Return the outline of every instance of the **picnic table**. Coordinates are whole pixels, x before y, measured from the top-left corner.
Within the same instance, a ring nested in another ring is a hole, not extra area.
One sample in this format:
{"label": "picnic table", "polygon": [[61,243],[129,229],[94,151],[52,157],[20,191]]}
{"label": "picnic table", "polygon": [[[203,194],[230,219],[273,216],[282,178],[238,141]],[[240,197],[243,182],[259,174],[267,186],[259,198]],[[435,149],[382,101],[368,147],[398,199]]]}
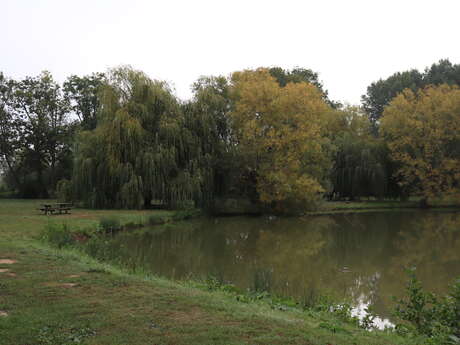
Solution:
{"label": "picnic table", "polygon": [[73,205],[72,203],[55,203],[53,204],[42,204],[40,208],[38,209],[41,211],[46,215],[51,214],[60,214],[64,213],[67,214],[71,212],[68,212],[72,209]]}

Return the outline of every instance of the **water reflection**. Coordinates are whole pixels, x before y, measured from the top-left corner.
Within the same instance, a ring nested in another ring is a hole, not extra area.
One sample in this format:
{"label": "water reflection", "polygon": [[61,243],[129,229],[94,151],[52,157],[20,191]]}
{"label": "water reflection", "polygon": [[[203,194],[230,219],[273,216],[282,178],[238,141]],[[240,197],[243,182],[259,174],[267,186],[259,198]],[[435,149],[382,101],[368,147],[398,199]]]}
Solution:
{"label": "water reflection", "polygon": [[351,300],[356,306],[355,313],[362,313],[365,308],[370,307],[380,316],[382,325],[388,325],[393,307],[392,296],[401,296],[406,282],[404,267],[417,267],[417,274],[427,288],[437,293],[445,293],[455,277],[460,276],[460,214],[451,212],[404,211],[309,217],[304,219],[232,218],[208,219],[190,222],[159,230],[145,230],[121,234],[113,240],[112,247],[121,260],[173,279],[213,276],[242,288],[270,291],[282,295],[292,296],[306,304],[311,303],[321,295],[328,295],[338,300]]}

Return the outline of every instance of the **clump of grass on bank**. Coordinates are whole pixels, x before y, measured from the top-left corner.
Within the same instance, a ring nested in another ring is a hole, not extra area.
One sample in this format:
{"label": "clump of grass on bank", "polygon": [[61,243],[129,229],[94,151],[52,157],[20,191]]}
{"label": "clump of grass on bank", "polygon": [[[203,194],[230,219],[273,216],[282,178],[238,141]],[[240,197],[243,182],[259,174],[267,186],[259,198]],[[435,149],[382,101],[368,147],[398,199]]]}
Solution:
{"label": "clump of grass on bank", "polygon": [[102,217],[99,222],[99,226],[102,231],[107,232],[113,232],[121,230],[122,228],[120,220],[116,217],[115,216],[112,216],[108,217]]}
{"label": "clump of grass on bank", "polygon": [[167,223],[169,219],[170,218],[159,215],[150,215],[147,222],[148,225],[161,225]]}
{"label": "clump of grass on bank", "polygon": [[[368,322],[368,319],[361,322],[358,317],[352,315],[352,306],[348,303],[339,303],[333,299],[325,295],[317,298],[315,300],[302,303],[291,297],[281,296],[274,295],[264,290],[245,290],[239,289],[232,284],[224,283],[218,278],[212,275],[201,281],[193,281],[189,282],[192,286],[209,291],[218,291],[226,293],[237,301],[243,303],[262,303],[268,305],[271,309],[283,311],[294,310],[304,312],[308,315],[314,315],[314,313],[331,314],[342,322],[364,329],[373,330],[374,328],[373,324]],[[373,317],[371,314],[369,317]]]}
{"label": "clump of grass on bank", "polygon": [[191,219],[194,218],[201,216],[201,212],[199,209],[189,208],[190,209],[185,209],[176,211],[172,216],[172,220],[176,221],[185,220]]}
{"label": "clump of grass on bank", "polygon": [[65,223],[61,225],[49,223],[43,230],[42,239],[56,247],[59,248],[72,245],[74,242],[74,238],[72,233]]}

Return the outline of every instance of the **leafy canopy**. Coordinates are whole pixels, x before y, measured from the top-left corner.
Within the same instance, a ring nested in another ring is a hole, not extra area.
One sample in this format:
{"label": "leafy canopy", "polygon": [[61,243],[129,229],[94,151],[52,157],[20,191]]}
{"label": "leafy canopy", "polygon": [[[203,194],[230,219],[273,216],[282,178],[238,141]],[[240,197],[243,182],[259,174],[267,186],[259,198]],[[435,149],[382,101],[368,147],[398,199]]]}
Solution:
{"label": "leafy canopy", "polygon": [[440,196],[444,193],[451,193],[459,190],[460,184],[460,89],[456,86],[449,86],[444,84],[439,86],[431,86],[420,90],[416,93],[408,89],[394,99],[385,110],[382,119],[381,130],[390,150],[392,159],[400,164],[400,169],[396,172],[401,184],[410,188],[414,193],[427,199]]}
{"label": "leafy canopy", "polygon": [[414,69],[409,71],[395,73],[386,79],[382,79],[371,84],[367,89],[367,93],[362,96],[362,104],[375,128],[376,129],[385,107],[391,102],[391,100],[404,90],[408,88],[415,92],[419,89],[431,85],[449,84],[450,85],[460,85],[460,65],[454,65],[448,60],[442,60],[434,64],[423,72]]}
{"label": "leafy canopy", "polygon": [[289,83],[282,88],[266,68],[233,73],[232,77],[234,108],[230,114],[238,148],[249,171],[253,171],[257,177],[256,186],[261,202],[283,209],[290,203],[303,207],[314,202],[323,190],[321,179],[329,165],[329,160],[325,147],[327,143],[323,130],[327,115],[332,109],[324,102],[321,92],[313,85],[305,82]]}
{"label": "leafy canopy", "polygon": [[109,72],[107,76],[107,84],[103,87],[100,98],[100,107],[97,126],[94,130],[82,132],[79,139],[76,156],[73,183],[78,197],[88,205],[94,207],[111,207],[138,208],[144,205],[148,207],[153,199],[173,206],[189,200],[200,200],[204,176],[208,176],[200,169],[207,166],[197,140],[187,127],[188,123],[179,104],[165,83],[151,80],[144,74],[129,67],[120,67]]}

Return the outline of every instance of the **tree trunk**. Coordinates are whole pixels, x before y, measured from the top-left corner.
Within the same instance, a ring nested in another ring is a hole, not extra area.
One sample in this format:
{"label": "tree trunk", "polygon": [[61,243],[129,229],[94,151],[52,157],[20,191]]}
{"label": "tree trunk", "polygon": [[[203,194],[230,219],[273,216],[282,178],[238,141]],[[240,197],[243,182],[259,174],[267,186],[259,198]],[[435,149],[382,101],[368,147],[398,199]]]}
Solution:
{"label": "tree trunk", "polygon": [[430,207],[428,202],[428,198],[424,197],[421,197],[423,198],[419,201],[419,205],[421,209],[422,208],[425,209]]}
{"label": "tree trunk", "polygon": [[151,193],[148,193],[148,195],[144,196],[144,209],[149,209],[151,208],[151,204],[152,198]]}

